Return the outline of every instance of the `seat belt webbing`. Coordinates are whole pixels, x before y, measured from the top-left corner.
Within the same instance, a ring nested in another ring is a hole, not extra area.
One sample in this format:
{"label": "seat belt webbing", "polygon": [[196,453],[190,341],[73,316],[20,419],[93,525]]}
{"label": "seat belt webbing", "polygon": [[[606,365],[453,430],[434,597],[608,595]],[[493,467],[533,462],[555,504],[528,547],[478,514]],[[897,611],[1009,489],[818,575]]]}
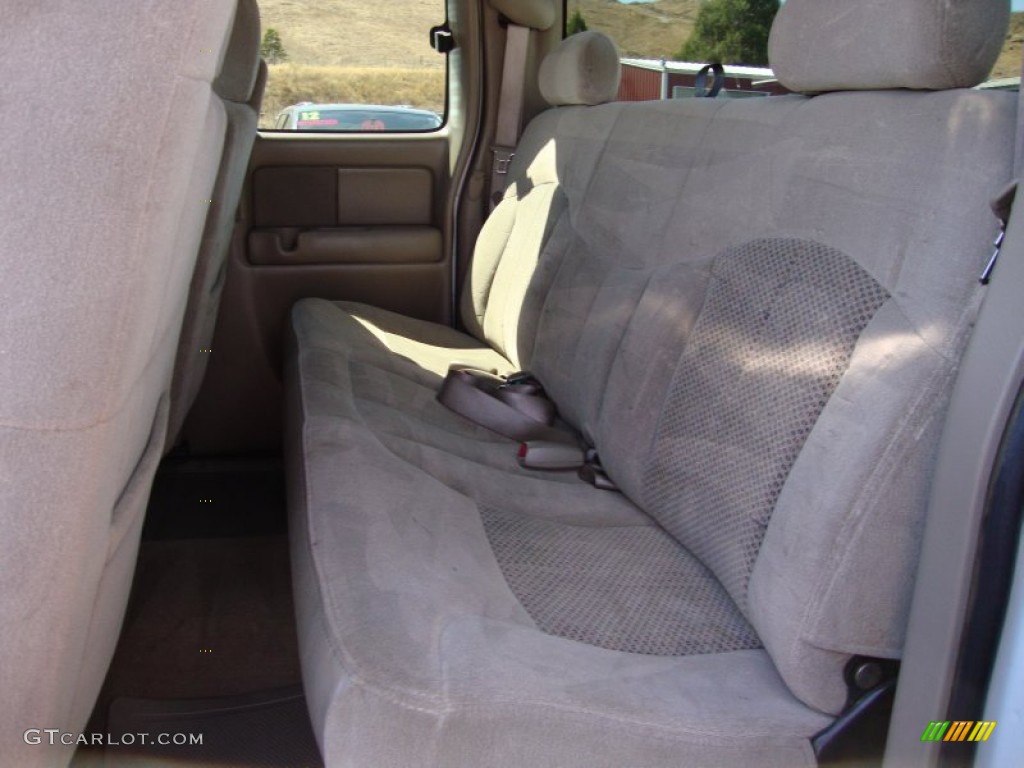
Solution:
{"label": "seat belt webbing", "polygon": [[[1013,176],[1014,180],[1019,182],[1024,171],[1024,93],[1019,86],[1018,91],[1016,132],[1014,147]],[[1024,58],[1022,58],[1022,65],[1021,69],[1022,81],[1022,86],[1024,86]]]}
{"label": "seat belt webbing", "polygon": [[543,395],[538,385],[517,383],[473,369],[454,368],[449,371],[437,396],[439,402],[473,422],[511,439],[522,442],[539,440],[566,443],[575,442],[571,436],[551,426],[555,415],[554,404]]}
{"label": "seat belt webbing", "polygon": [[504,378],[488,372],[454,365],[450,369],[436,398],[441,404],[472,422],[521,443],[516,461],[525,468],[554,470],[577,469],[581,479],[601,490],[618,491],[617,487],[607,475],[595,450],[585,448],[578,437],[553,427],[557,412],[554,403],[546,397],[540,384],[529,373],[516,373]]}
{"label": "seat belt webbing", "polygon": [[492,148],[492,166],[490,184],[490,210],[494,208],[500,200],[505,188],[508,170],[519,138],[523,109],[525,75],[531,28],[509,23],[507,27],[503,69],[499,97],[499,105],[494,144]]}

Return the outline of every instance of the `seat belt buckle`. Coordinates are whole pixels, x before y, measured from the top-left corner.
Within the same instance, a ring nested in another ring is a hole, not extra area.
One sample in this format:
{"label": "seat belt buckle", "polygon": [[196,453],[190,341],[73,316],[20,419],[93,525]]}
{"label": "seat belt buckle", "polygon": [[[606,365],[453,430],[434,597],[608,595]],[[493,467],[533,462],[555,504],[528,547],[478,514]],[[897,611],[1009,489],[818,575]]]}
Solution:
{"label": "seat belt buckle", "polygon": [[493,388],[499,388],[505,385],[506,378],[493,369],[489,370],[482,369],[466,365],[452,364],[449,368],[449,376],[458,376],[471,379],[488,384]]}
{"label": "seat belt buckle", "polygon": [[578,476],[584,481],[598,489],[618,492],[619,488],[615,484],[608,476],[602,466],[596,450],[590,449],[585,452],[585,463],[578,469]]}
{"label": "seat belt buckle", "polygon": [[[503,382],[498,388],[507,392],[539,398],[548,401],[542,385],[532,374],[526,371],[521,371],[505,376]],[[553,423],[555,415],[555,410],[552,402],[551,407],[544,406],[538,414],[534,414],[535,418],[549,424]],[[528,409],[533,412],[533,408]]]}
{"label": "seat belt buckle", "polygon": [[521,443],[517,456],[517,460],[521,467],[531,469],[556,470],[575,469],[585,465],[585,454],[582,448],[566,443],[541,440],[534,440]]}
{"label": "seat belt buckle", "polygon": [[531,372],[527,371],[519,371],[508,374],[505,378],[506,385],[521,385],[525,384],[534,385],[539,385],[539,382]]}

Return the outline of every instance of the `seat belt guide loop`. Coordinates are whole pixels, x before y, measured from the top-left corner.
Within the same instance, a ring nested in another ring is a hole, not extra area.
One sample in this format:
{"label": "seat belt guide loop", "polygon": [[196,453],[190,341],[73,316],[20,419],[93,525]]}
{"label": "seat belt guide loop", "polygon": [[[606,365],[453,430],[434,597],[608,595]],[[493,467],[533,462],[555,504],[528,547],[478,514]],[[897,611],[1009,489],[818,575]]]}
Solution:
{"label": "seat belt guide loop", "polygon": [[504,147],[496,147],[491,150],[494,156],[493,173],[499,175],[507,175],[512,160],[515,156],[515,152],[512,149]]}

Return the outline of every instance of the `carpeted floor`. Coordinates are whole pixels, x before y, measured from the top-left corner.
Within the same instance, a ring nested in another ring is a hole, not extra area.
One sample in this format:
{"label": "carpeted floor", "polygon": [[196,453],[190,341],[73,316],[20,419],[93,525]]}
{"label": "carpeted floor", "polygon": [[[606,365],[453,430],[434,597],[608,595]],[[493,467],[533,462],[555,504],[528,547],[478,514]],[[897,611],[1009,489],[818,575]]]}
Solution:
{"label": "carpeted floor", "polygon": [[[204,700],[157,701],[141,699],[116,699],[111,708],[109,727],[114,743],[105,749],[105,768],[169,768],[173,766],[196,768],[225,768],[229,766],[251,768],[322,768],[322,762],[310,724],[302,689],[296,687],[269,692]],[[147,744],[140,744],[137,734],[151,734]],[[162,740],[157,734],[168,734]]]}
{"label": "carpeted floor", "polygon": [[[116,652],[87,731],[106,734],[115,721],[107,714],[121,712],[174,713],[181,705],[205,713],[204,728],[222,752],[238,755],[234,735],[258,732],[282,749],[292,742],[299,755],[305,754],[311,737],[301,686],[285,520],[284,488],[279,464],[272,462],[189,462],[162,467],[154,487],[130,600]],[[299,768],[311,762],[289,759],[260,763],[241,758],[217,765]],[[101,764],[102,753],[80,749],[74,764],[76,768]],[[258,702],[269,696],[270,705],[252,708],[246,703],[253,695]],[[251,736],[240,740],[263,750]],[[174,765],[203,765],[190,759]]]}
{"label": "carpeted floor", "polygon": [[286,534],[286,497],[284,475],[280,460],[271,458],[244,459],[165,459],[155,478],[143,532],[143,540],[198,538],[249,537]]}
{"label": "carpeted floor", "polygon": [[132,598],[104,692],[108,699],[124,696],[142,698],[187,698],[229,695],[296,684],[300,679],[286,536],[229,539],[196,539],[143,542]]}

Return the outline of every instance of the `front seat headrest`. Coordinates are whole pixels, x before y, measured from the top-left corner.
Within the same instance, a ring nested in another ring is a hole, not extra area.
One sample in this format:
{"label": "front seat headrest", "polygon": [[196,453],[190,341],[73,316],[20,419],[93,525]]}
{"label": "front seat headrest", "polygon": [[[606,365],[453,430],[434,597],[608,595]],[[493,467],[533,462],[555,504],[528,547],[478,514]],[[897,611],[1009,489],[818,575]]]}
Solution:
{"label": "front seat headrest", "polygon": [[939,90],[972,87],[986,79],[1003,46],[1010,18],[1009,0],[788,0],[780,8],[772,28],[769,43],[769,62],[778,80],[791,91],[804,92],[897,89]]}
{"label": "front seat headrest", "polygon": [[612,40],[600,32],[586,31],[572,35],[564,40],[545,57],[539,72],[539,85],[542,96],[551,106],[570,105],[594,105],[612,101],[616,98],[618,92],[621,69],[618,53]]}
{"label": "front seat headrest", "polygon": [[260,70],[260,47],[261,43],[259,10],[255,0],[239,0],[232,28],[217,78],[213,84],[214,91],[224,100],[242,103],[247,103],[253,98]]}

